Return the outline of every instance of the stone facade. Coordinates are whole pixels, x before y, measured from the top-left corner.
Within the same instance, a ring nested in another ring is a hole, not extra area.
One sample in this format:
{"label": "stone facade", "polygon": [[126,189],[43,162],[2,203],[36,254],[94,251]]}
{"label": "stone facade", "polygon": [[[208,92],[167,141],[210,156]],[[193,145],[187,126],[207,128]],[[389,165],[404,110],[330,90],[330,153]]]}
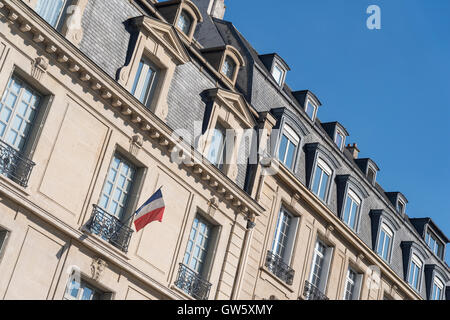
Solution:
{"label": "stone facade", "polygon": [[[347,136],[345,129],[338,123],[323,124],[317,117],[307,117],[308,101],[315,101],[317,114],[323,107],[310,91],[292,91],[282,80],[279,84],[271,74],[275,65],[288,67],[277,54],[260,56],[230,22],[223,21],[224,1],[214,0],[133,1],[123,0],[100,1],[0,0],[0,88],[4,94],[0,106],[0,125],[5,124],[0,146],[0,298],[7,299],[299,299],[433,299],[436,283],[440,284],[439,299],[445,299],[450,277],[450,270],[443,258],[447,238],[431,220],[411,220],[404,210],[396,208],[399,200],[406,207],[406,198],[400,193],[388,193],[368,175],[371,168],[375,174],[379,169],[372,160],[354,157],[351,146],[341,148],[334,143],[336,130]],[[123,210],[115,216],[102,204],[117,158],[132,169],[130,188],[123,191]],[[153,222],[137,233],[133,231],[132,215],[161,185],[166,207],[163,223]],[[216,138],[214,130],[219,124],[229,130],[265,129],[267,134],[252,140],[238,134],[228,144],[224,166],[214,165],[207,159]],[[288,127],[298,139],[292,166],[284,165],[279,158],[280,142]],[[332,170],[324,199],[314,194],[314,182],[321,160]],[[350,188],[360,199],[354,228],[343,221]],[[393,231],[388,256],[384,259],[377,253],[383,224]],[[145,84],[139,78],[145,67],[144,56],[154,74],[144,101],[136,92]],[[11,137],[15,131],[11,114],[30,124],[21,126],[25,143],[15,145]],[[31,91],[39,99],[34,114],[21,114]],[[54,6],[62,2],[61,12],[54,20],[41,9],[46,4]],[[280,236],[280,211],[290,217],[285,239]],[[193,29],[184,34],[180,20],[184,12],[189,12]],[[443,246],[434,253],[427,245],[429,233]],[[420,262],[417,285],[409,284],[417,258]],[[317,239],[324,245],[323,261],[318,258]],[[254,162],[249,151],[261,147]],[[321,271],[315,279],[314,265],[320,262]],[[223,68],[231,57],[234,67]],[[349,268],[357,275],[349,282]],[[278,242],[287,248],[279,252]]]}

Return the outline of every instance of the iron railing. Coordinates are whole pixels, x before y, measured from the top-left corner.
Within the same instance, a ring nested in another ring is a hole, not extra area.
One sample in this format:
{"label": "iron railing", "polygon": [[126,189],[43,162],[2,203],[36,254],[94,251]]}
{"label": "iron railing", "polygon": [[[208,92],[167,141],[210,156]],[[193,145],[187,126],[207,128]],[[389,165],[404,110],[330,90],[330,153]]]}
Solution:
{"label": "iron railing", "polygon": [[275,275],[280,279],[289,285],[292,285],[295,273],[295,271],[289,265],[285,263],[281,257],[275,254],[271,251],[268,251],[266,258],[266,262],[265,265],[268,269],[271,272]]}
{"label": "iron railing", "polygon": [[308,281],[305,281],[305,285],[303,295],[304,295],[306,300],[329,300],[329,298],[318,288],[314,285]]}
{"label": "iron railing", "polygon": [[176,286],[194,298],[198,300],[208,300],[210,290],[212,285],[207,281],[203,279],[194,271],[189,268],[183,264],[180,264],[177,279],[175,283]]}
{"label": "iron railing", "polygon": [[91,218],[87,225],[87,227],[91,233],[95,234],[107,241],[121,250],[127,252],[133,231],[133,230],[124,224],[116,217],[108,213],[96,205],[94,205],[93,213]]}
{"label": "iron railing", "polygon": [[4,142],[0,140],[0,174],[4,175],[15,182],[22,186],[26,188],[33,168],[35,165],[35,163],[28,159],[22,156],[20,152],[16,150]]}

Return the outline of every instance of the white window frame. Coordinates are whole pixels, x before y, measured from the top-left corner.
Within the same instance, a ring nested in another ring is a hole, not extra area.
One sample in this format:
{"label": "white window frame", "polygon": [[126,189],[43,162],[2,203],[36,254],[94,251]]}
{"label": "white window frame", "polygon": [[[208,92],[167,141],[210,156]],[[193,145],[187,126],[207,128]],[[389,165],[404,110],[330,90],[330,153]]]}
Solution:
{"label": "white window frame", "polygon": [[[427,228],[425,239],[425,243],[426,241],[427,245],[434,254],[440,258],[442,258],[444,249],[444,247],[442,243],[434,233],[428,226]],[[431,238],[434,242],[434,246],[432,249],[431,244]]]}
{"label": "white window frame", "polygon": [[[359,273],[351,267],[349,267],[347,271],[346,277],[346,281],[344,291],[343,300],[347,300],[347,295],[348,287],[351,283],[353,285],[353,289],[351,297],[350,301],[351,300],[359,300],[362,282],[362,274]],[[353,281],[350,277],[350,274],[352,271],[355,275],[355,279]]]}
{"label": "white window frame", "polygon": [[[345,145],[345,136],[342,132],[341,130],[337,129],[336,132],[334,141],[338,148],[342,151]],[[340,136],[341,136],[342,140],[341,141],[341,145],[339,146],[337,142],[337,137]]]}
{"label": "white window frame", "polygon": [[[227,132],[227,128],[219,122],[217,122],[215,127],[212,131],[211,140],[209,144],[207,155],[207,159],[215,166],[219,168],[219,170],[224,170],[229,155],[226,154],[227,150]],[[217,152],[216,159],[211,159],[211,153],[215,147],[212,140],[216,138],[216,132],[220,132],[222,134],[222,138],[221,142],[216,151]]]}
{"label": "white window frame", "polygon": [[[185,10],[181,10],[180,15],[179,13],[178,19],[176,24],[179,30],[183,32],[186,36],[189,36],[190,33],[194,22],[194,18],[192,16],[189,12]],[[186,30],[184,29],[185,25],[181,25],[181,23],[183,15],[188,17],[190,20],[189,28]]]}
{"label": "white window frame", "polygon": [[319,166],[323,173],[329,174],[328,175],[328,179],[327,183],[325,187],[325,192],[324,199],[321,199],[320,196],[323,180],[323,174],[321,175],[319,183],[319,188],[318,188],[316,196],[323,201],[326,202],[328,198],[329,188],[331,184],[332,177],[333,171],[325,161],[324,161],[319,157],[317,160],[317,162],[314,170],[314,174],[311,185],[311,190],[314,192],[313,190],[317,172],[317,166],[318,168]]}
{"label": "white window frame", "polygon": [[[402,200],[398,199],[397,204],[396,211],[401,214],[402,214],[406,211],[405,210],[406,205],[405,204]],[[401,206],[401,210],[398,209],[400,209],[399,206]]]}
{"label": "white window frame", "polygon": [[[410,262],[408,276],[408,284],[417,291],[420,291],[421,286],[422,272],[423,263],[421,259],[414,253],[413,253],[411,257]],[[412,278],[412,280],[411,277],[411,272],[415,270],[413,270],[413,265],[414,265],[418,268],[417,279],[417,287],[414,287],[414,283],[416,279],[415,273]],[[410,279],[411,279],[411,281],[410,283]]]}
{"label": "white window frame", "polygon": [[[284,262],[289,265],[291,264],[297,231],[299,222],[299,218],[295,216],[283,207],[282,207],[279,212],[276,224],[276,228],[272,244],[271,252],[275,255],[283,259]],[[281,220],[284,215],[288,216],[290,219],[289,229],[287,230],[287,234],[282,233],[282,227]],[[285,247],[282,255],[278,252],[280,244]],[[284,245],[280,243],[280,239],[283,235],[285,241]]]}
{"label": "white window frame", "polygon": [[[349,226],[352,230],[357,231],[359,226],[359,219],[361,207],[362,202],[360,198],[353,190],[349,188],[347,192],[347,194],[345,198],[346,199],[344,204],[343,213],[342,218],[343,216],[343,221]],[[347,206],[348,199],[349,197],[352,202],[352,203],[350,207],[350,213],[349,211],[348,221],[344,220],[345,215]],[[356,217],[355,218],[355,225],[351,227],[350,223],[352,215],[353,207],[355,205],[357,205],[357,209],[355,213]]]}
{"label": "white window frame", "polygon": [[[442,300],[444,292],[445,287],[444,283],[441,279],[436,276],[434,276],[433,284],[432,285],[431,300],[438,300]],[[440,289],[440,296],[436,299],[435,288],[435,287],[439,289]]]}
{"label": "white window frame", "polygon": [[[132,88],[131,89],[131,94],[138,99],[141,103],[147,107],[150,107],[152,100],[156,87],[158,81],[158,77],[160,70],[150,59],[143,55],[139,61],[139,62]],[[148,83],[146,86],[146,78],[150,71],[152,72],[149,79]],[[142,62],[142,69],[140,66]]]}
{"label": "white window frame", "polygon": [[[282,68],[280,64],[276,63],[274,63],[271,74],[275,81],[279,86],[281,86],[283,85],[286,71]],[[280,73],[280,76],[278,80],[277,77],[276,79],[275,72],[277,69]]]}
{"label": "white window frame", "polygon": [[[317,257],[322,259],[321,273],[318,278],[320,279],[318,289],[324,294],[326,294],[326,288],[328,281],[330,267],[333,250],[333,248],[329,246],[324,242],[318,238],[315,244],[313,258],[311,264],[311,268],[309,278],[309,282],[314,285],[313,280],[316,262]],[[325,252],[321,253],[318,249],[319,244],[325,247]]]}
{"label": "white window frame", "polygon": [[[318,107],[312,100],[308,98],[306,101],[305,108],[305,112],[310,120],[314,122],[316,117]],[[311,118],[308,113],[309,106],[313,107],[313,111],[312,116]]]}
{"label": "white window frame", "polygon": [[[300,142],[300,138],[299,136],[289,125],[285,124],[283,127],[283,132],[279,143],[278,152],[278,158],[283,164],[287,166],[286,162],[288,155],[289,146],[290,144],[294,145],[294,152],[292,162],[292,167],[290,167],[290,169],[294,169],[295,167],[296,157]],[[286,136],[288,143],[286,146],[285,154],[284,155],[284,159],[280,159],[280,152],[281,142],[283,138],[283,136]]]}
{"label": "white window frame", "polygon": [[[382,222],[378,236],[378,241],[376,249],[377,254],[384,260],[387,262],[390,262],[391,255],[391,251],[393,246],[394,234],[394,232],[390,226],[383,222]],[[389,247],[387,249],[386,247],[386,243],[385,238],[381,239],[381,233],[383,230],[385,234],[390,237]],[[378,250],[380,243],[381,240],[383,240],[383,248],[381,254]],[[384,259],[384,254],[385,250],[389,250],[387,252],[387,257],[388,258]]]}
{"label": "white window frame", "polygon": [[[78,289],[78,292],[76,297],[72,296],[71,291],[73,290],[68,290],[68,288],[67,287],[65,293],[64,298],[64,300],[82,300],[80,299],[83,295],[84,291],[86,287],[90,289],[93,293],[93,298],[96,294],[100,299],[88,299],[91,300],[104,300],[101,298],[104,298],[107,293],[85,281],[84,279],[80,279],[80,281],[77,285]],[[71,285],[73,281],[77,281],[74,277],[67,285],[67,286]]]}

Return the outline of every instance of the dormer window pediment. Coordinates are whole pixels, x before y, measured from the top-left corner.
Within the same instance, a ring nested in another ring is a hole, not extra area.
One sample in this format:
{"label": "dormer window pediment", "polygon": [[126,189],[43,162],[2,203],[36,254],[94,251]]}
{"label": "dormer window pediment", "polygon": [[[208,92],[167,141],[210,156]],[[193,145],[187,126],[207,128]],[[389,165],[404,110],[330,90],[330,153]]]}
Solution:
{"label": "dormer window pediment", "polygon": [[220,47],[210,48],[200,50],[205,58],[217,71],[223,75],[223,80],[227,81],[231,86],[235,85],[240,68],[245,67],[245,62],[242,56],[237,49],[229,45]]}
{"label": "dormer window pediment", "polygon": [[186,40],[190,43],[192,41],[197,24],[203,21],[202,15],[197,7],[192,1],[186,0],[171,0],[169,1],[159,2],[154,5],[158,10],[167,20],[171,24],[178,30],[180,35]]}
{"label": "dormer window pediment", "polygon": [[359,167],[366,177],[369,183],[373,186],[375,186],[377,174],[380,170],[376,163],[372,160],[368,158],[363,158],[365,159],[355,159],[355,162]]}
{"label": "dormer window pediment", "polygon": [[315,122],[315,120],[317,116],[318,108],[322,105],[318,98],[310,91],[308,90],[305,90],[301,91],[291,92],[297,101],[303,109],[311,122]]}
{"label": "dormer window pediment", "polygon": [[261,55],[259,57],[261,61],[265,66],[272,76],[274,81],[276,82],[278,86],[283,87],[285,82],[287,73],[290,69],[286,62],[276,53]]}
{"label": "dormer window pediment", "polygon": [[404,195],[400,192],[385,192],[386,196],[387,196],[394,207],[396,212],[401,215],[404,215],[406,212],[406,206],[408,202],[408,201]]}
{"label": "dormer window pediment", "polygon": [[344,147],[345,147],[346,139],[349,135],[346,129],[338,122],[330,122],[328,123],[321,123],[321,124],[323,128],[327,133],[330,138],[333,139],[334,143],[335,143],[339,150],[343,151]]}

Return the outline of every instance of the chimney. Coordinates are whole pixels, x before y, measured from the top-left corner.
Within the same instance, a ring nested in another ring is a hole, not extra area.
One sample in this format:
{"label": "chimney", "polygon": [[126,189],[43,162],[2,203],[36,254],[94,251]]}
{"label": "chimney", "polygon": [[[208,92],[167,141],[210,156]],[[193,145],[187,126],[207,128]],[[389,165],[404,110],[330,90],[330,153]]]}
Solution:
{"label": "chimney", "polygon": [[225,5],[225,0],[210,0],[209,6],[208,7],[208,11],[207,11],[210,16],[220,19],[222,19],[224,18],[226,6]]}
{"label": "chimney", "polygon": [[352,144],[354,145],[348,144],[346,147],[346,148],[352,155],[354,159],[358,159],[359,154],[360,150],[358,148],[356,143]]}

